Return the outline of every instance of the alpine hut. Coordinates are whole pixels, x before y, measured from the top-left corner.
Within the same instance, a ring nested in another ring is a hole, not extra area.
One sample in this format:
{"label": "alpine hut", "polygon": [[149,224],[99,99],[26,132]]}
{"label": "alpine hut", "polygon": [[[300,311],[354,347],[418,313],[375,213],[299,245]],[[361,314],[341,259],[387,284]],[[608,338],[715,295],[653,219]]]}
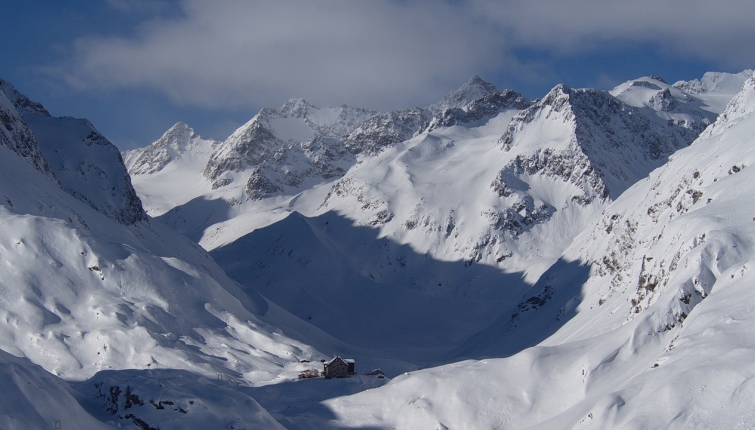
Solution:
{"label": "alpine hut", "polygon": [[344,359],[339,356],[337,356],[331,360],[324,363],[324,368],[322,373],[326,379],[337,378],[345,378],[351,375],[355,374],[355,361],[352,359]]}

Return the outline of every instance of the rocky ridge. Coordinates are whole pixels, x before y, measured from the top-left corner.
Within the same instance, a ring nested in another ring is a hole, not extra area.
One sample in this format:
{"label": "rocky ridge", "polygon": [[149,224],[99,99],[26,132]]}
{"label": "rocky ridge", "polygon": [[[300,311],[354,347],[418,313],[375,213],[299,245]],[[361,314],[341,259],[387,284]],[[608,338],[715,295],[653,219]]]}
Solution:
{"label": "rocky ridge", "polygon": [[[301,99],[291,99],[279,108],[265,108],[223,142],[213,143],[213,151],[202,173],[215,189],[222,189],[232,184],[243,184],[243,194],[236,197],[257,200],[281,194],[294,193],[305,185],[342,176],[356,163],[358,157],[373,156],[398,143],[432,129],[482,121],[493,117],[502,111],[514,107],[519,108],[529,105],[529,100],[510,90],[499,93],[492,84],[474,76],[459,89],[449,94],[441,101],[429,107],[380,112],[346,106],[335,108],[319,108]],[[128,151],[124,155],[132,175],[149,175],[160,171],[175,158],[162,149],[164,137],[146,148]]]}
{"label": "rocky ridge", "polygon": [[552,90],[538,103],[513,118],[499,142],[504,151],[511,151],[519,135],[527,136],[529,124],[541,121],[561,121],[569,126],[568,144],[557,147],[540,146],[531,155],[518,157],[502,170],[502,175],[506,173],[555,176],[581,187],[585,194],[576,200],[589,202],[594,198],[616,197],[628,187],[654,168],[662,164],[669,155],[689,143],[689,129],[674,124],[654,122],[638,109],[628,105],[602,91],[585,89],[575,90],[560,84]]}

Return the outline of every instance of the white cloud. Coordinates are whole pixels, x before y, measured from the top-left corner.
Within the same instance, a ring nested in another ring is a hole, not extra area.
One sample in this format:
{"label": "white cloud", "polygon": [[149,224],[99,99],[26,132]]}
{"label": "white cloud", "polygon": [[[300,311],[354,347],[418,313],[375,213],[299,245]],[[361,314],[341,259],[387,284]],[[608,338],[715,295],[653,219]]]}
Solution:
{"label": "white cloud", "polygon": [[461,7],[442,2],[354,1],[231,1],[223,2],[188,0],[184,2],[185,15],[180,18],[154,20],[142,26],[134,38],[88,38],[77,41],[76,54],[66,70],[69,83],[82,88],[145,87],[162,91],[178,104],[208,107],[246,106],[252,103],[279,104],[288,97],[301,96],[322,104],[352,103],[380,107],[433,101],[451,86],[457,85],[473,74],[495,71],[503,64],[502,40],[485,21],[464,13]]}
{"label": "white cloud", "polygon": [[708,60],[732,67],[753,66],[755,56],[749,42],[755,38],[755,27],[750,22],[755,13],[755,2],[740,0],[713,3],[701,0],[670,1],[646,0],[499,1],[491,0],[436,1],[426,0],[240,1],[183,0],[183,13],[173,18],[155,18],[138,28],[135,36],[128,38],[90,37],[76,41],[75,55],[62,69],[69,83],[79,88],[145,88],[162,92],[178,105],[209,108],[278,105],[288,97],[299,96],[321,105],[348,103],[377,108],[393,108],[433,102],[473,74],[494,75],[503,71],[524,81],[550,72],[540,70],[538,64],[523,65],[510,53],[512,48],[534,48],[562,55],[608,49],[611,44],[648,43],[670,53]]}
{"label": "white cloud", "polygon": [[708,0],[576,0],[565,1],[543,0],[513,1],[471,0],[476,13],[486,16],[507,32],[512,45],[552,50],[563,54],[613,48],[616,43],[649,43],[670,53],[686,55],[735,67],[751,67],[755,59],[755,52],[751,48],[751,41],[755,36],[755,28],[752,24],[752,19],[755,15],[755,2],[748,0],[727,0],[716,2]]}
{"label": "white cloud", "polygon": [[129,13],[137,11],[140,12],[147,12],[158,13],[165,10],[170,6],[163,0],[106,0],[107,4],[114,9],[123,13]]}

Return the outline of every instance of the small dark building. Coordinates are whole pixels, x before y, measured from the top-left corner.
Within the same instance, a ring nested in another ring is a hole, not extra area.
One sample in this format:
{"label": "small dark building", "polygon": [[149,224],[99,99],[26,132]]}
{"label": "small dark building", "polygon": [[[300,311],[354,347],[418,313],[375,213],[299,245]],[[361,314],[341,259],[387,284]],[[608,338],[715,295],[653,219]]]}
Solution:
{"label": "small dark building", "polygon": [[353,359],[343,359],[339,356],[337,356],[329,361],[324,363],[323,375],[326,379],[337,378],[345,378],[351,375],[355,374],[355,363]]}

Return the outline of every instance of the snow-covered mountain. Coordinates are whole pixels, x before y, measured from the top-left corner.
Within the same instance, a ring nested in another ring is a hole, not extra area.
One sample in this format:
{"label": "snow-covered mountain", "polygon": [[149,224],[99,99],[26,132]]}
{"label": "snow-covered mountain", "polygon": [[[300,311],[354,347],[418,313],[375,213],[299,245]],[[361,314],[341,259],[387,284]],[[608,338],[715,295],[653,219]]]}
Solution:
{"label": "snow-covered mountain", "polygon": [[[103,428],[93,416],[116,425],[158,424],[168,416],[148,422],[143,411],[128,410],[129,394],[119,397],[123,389],[146,402],[150,387],[130,380],[142,372],[155,372],[147,379],[181,377],[196,382],[195,388],[183,390],[182,413],[171,412],[172,428],[195,428],[198,419],[208,423],[219,417],[253,426],[276,422],[251,399],[246,400],[247,412],[229,413],[221,399],[197,389],[203,384],[214,386],[217,378],[255,384],[290,378],[309,366],[299,361],[325,357],[315,349],[284,334],[279,327],[329,342],[328,337],[315,331],[247,288],[244,293],[199,246],[171,228],[147,218],[135,193],[118,151],[85,120],[52,117],[39,105],[19,95],[6,81],[0,94],[0,115],[4,123],[0,148],[0,226],[0,344],[6,396],[18,396],[4,404],[3,428],[50,428],[53,418],[63,422],[64,428]],[[67,386],[55,376],[71,381],[87,381],[80,392]],[[33,383],[47,394],[35,394],[25,385]],[[111,370],[104,383],[97,379],[98,371]],[[78,399],[91,416],[71,404]],[[87,391],[94,384],[101,384],[97,395]]]}
{"label": "snow-covered mountain", "polygon": [[34,113],[40,112],[47,115],[47,112],[41,105],[31,102],[15,90],[9,83],[0,79],[0,86],[5,96],[0,96],[0,120],[3,126],[0,143],[6,148],[25,159],[28,163],[41,173],[56,182],[57,180],[52,173],[48,164],[36,142],[35,138],[16,108],[13,101],[19,106]]}
{"label": "snow-covered mountain", "polygon": [[[169,175],[159,174],[169,166],[183,162],[183,154],[194,159],[205,158],[198,155],[210,150],[211,154],[202,168],[202,179],[198,179],[193,197],[208,200],[222,199],[233,204],[276,196],[290,196],[330,179],[340,177],[356,163],[359,156],[377,154],[386,148],[433,128],[484,121],[511,107],[520,109],[530,105],[527,100],[513,91],[498,92],[493,85],[475,76],[459,89],[449,94],[440,102],[428,107],[377,113],[370,110],[345,106],[334,108],[318,108],[301,99],[291,99],[279,108],[266,108],[237,130],[223,142],[208,143],[203,149],[172,151],[170,156],[163,148],[168,140],[188,148],[191,133],[177,134],[174,130],[185,126],[176,125],[159,140],[147,147],[125,152],[124,159],[137,187],[148,197],[157,184],[164,183]],[[164,207],[157,208],[169,197],[161,194],[145,199],[148,213],[158,217],[166,211]],[[183,165],[175,170],[196,172],[198,165]]]}
{"label": "snow-covered mountain", "polygon": [[[194,130],[184,123],[178,123],[167,131],[159,140],[144,148],[123,153],[123,160],[130,173],[134,187],[139,190],[141,199],[151,203],[145,210],[152,216],[163,213],[174,207],[183,205],[197,197],[198,193],[211,191],[210,185],[203,180],[202,171],[207,164],[214,148],[218,143],[195,134]],[[151,179],[149,186],[142,185],[147,178]]]}
{"label": "snow-covered mountain", "polygon": [[[353,115],[338,115],[352,121],[338,133],[300,126],[319,110],[300,100],[291,100],[281,109],[266,109],[216,148],[203,173],[206,179],[224,179],[211,191],[159,217],[205,246],[232,277],[351,346],[383,345],[374,354],[392,347],[405,359],[416,363],[435,362],[437,356],[477,354],[477,348],[464,346],[468,338],[521,305],[520,300],[538,294],[536,281],[555,266],[574,239],[620,194],[666,162],[669,155],[687,146],[712,119],[709,105],[655,78],[643,78],[624,84],[611,92],[558,86],[534,104],[511,90],[499,92],[476,76],[429,108],[365,114],[369,118],[358,124]],[[298,180],[284,185],[293,168],[273,182],[260,179],[265,167],[291,158],[327,133],[340,147],[336,154],[344,173],[306,183]],[[130,167],[145,197],[162,186],[158,176]],[[265,182],[275,196],[261,199],[248,186]],[[648,100],[662,98],[666,92],[678,100],[676,110]],[[362,321],[346,330],[337,327],[336,321],[348,317]],[[440,338],[425,337],[426,326],[444,327]],[[395,323],[389,328],[379,316],[391,313]],[[273,155],[282,146],[286,155]],[[279,136],[289,136],[287,146]],[[446,262],[428,266],[428,261]]]}
{"label": "snow-covered mountain", "polygon": [[[755,209],[749,204],[752,137],[755,133],[755,76],[707,73],[702,80],[667,85],[661,78],[641,77],[607,92],[558,86],[533,103],[512,90],[500,91],[477,76],[430,107],[381,112],[351,107],[318,108],[298,98],[262,111],[222,143],[201,138],[186,124],[178,123],[150,146],[119,155],[86,119],[57,118],[0,80],[0,258],[0,367],[7,393],[0,421],[7,428],[44,428],[57,420],[66,428],[328,428],[746,428],[755,423],[751,323],[755,297],[750,291]],[[380,366],[388,378],[364,374],[342,381],[292,380],[303,370],[320,368],[319,360],[334,353],[357,359],[360,373]]]}
{"label": "snow-covered mountain", "polygon": [[[127,225],[146,220],[146,215],[131,184],[130,177],[121,159],[120,151],[94,128],[87,120],[68,117],[52,117],[39,103],[33,102],[15,90],[9,83],[0,80],[0,84],[9,102],[13,103],[23,116],[24,125],[15,127],[20,130],[27,130],[33,135],[41,154],[35,154],[34,157],[41,155],[55,178],[65,191],[113,219]],[[30,146],[29,139],[22,136],[16,136],[20,142],[26,141],[25,145]]]}
{"label": "snow-covered mountain", "polygon": [[[629,81],[608,92],[559,86],[533,103],[510,91],[499,92],[477,77],[430,107],[373,114],[336,140],[342,174],[307,176],[314,180],[285,183],[285,173],[268,183],[273,191],[265,195],[245,193],[250,182],[260,185],[272,152],[254,152],[258,158],[239,170],[222,169],[229,181],[160,217],[195,238],[232,277],[348,345],[345,349],[379,361],[396,358],[422,367],[466,358],[509,357],[462,362],[400,376],[383,388],[329,401],[305,420],[295,412],[278,411],[298,428],[315,428],[334,418],[340,426],[484,428],[539,426],[543,428],[649,426],[705,427],[719,417],[699,396],[685,401],[681,392],[704,387],[718,365],[706,366],[703,358],[684,363],[679,339],[691,339],[685,354],[693,354],[700,334],[730,300],[711,301],[714,282],[729,282],[731,267],[745,264],[743,257],[724,267],[714,261],[727,249],[742,251],[749,224],[712,213],[733,211],[705,187],[726,187],[724,172],[745,173],[748,129],[744,125],[750,95],[743,91],[726,107],[748,75],[707,74],[702,81],[669,85],[659,78],[647,77]],[[750,416],[739,405],[749,394],[730,389],[726,394],[740,400],[719,404],[744,423]],[[657,407],[652,393],[662,391],[679,417]],[[269,126],[257,125],[258,140],[276,148],[282,143],[262,138]],[[312,135],[300,135],[287,146],[297,152]],[[749,370],[728,379],[728,387],[746,382]],[[142,174],[144,190],[160,182]],[[735,331],[718,348],[747,331]],[[680,363],[664,370],[667,359]],[[718,230],[728,232],[708,243]],[[262,404],[276,410],[277,402]]]}
{"label": "snow-covered mountain", "polygon": [[[752,191],[753,136],[755,132],[755,77],[751,77],[719,118],[694,144],[675,153],[670,161],[623,193],[573,243],[564,254],[564,259],[590,268],[590,279],[569,287],[561,278],[544,284],[540,300],[518,314],[519,324],[534,327],[568,316],[555,333],[537,346],[510,357],[461,362],[400,376],[383,388],[325,402],[334,418],[342,427],[415,428],[750,428],[755,420],[751,407],[755,394],[751,382],[755,373],[753,324],[753,247],[755,207],[750,204]],[[506,348],[505,328],[512,322],[503,323],[476,340],[493,356]],[[569,271],[560,271],[561,277],[569,277]]]}
{"label": "snow-covered mountain", "polygon": [[709,106],[709,110],[715,113],[720,113],[727,105],[732,95],[737,93],[741,88],[743,83],[753,74],[754,70],[750,69],[735,74],[718,72],[707,72],[700,80],[682,81],[676,82],[673,86],[694,97],[703,101],[705,105]]}

